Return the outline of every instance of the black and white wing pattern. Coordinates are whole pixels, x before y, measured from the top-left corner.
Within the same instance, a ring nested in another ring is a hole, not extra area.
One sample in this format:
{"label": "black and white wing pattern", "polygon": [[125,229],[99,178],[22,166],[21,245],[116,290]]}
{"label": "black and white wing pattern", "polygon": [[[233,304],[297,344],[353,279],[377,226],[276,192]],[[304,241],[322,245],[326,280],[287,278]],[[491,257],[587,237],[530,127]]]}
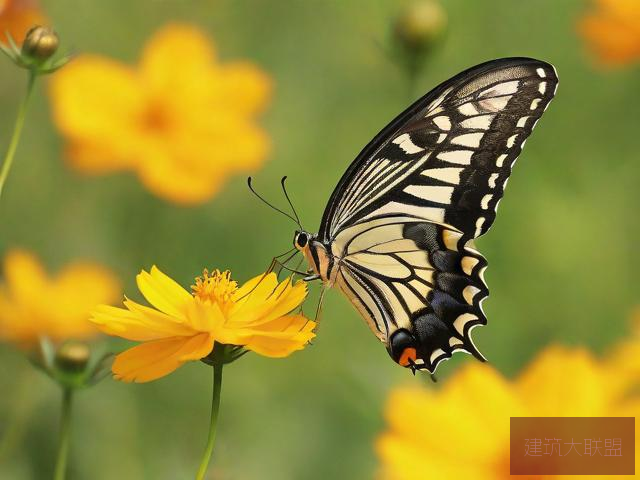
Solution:
{"label": "black and white wing pattern", "polygon": [[[554,96],[558,81],[554,68],[545,62],[526,58],[507,58],[488,62],[469,69],[448,80],[417,101],[382,130],[360,153],[339,182],[324,213],[318,238],[338,261],[340,269],[335,282],[358,309],[378,338],[386,343],[391,355],[400,363],[434,371],[438,363],[458,349],[480,357],[470,338],[470,328],[487,322],[479,303],[489,294],[482,276],[487,262],[474,248],[473,239],[485,233],[493,223],[497,208],[513,166],[527,138]],[[400,330],[418,341],[418,351],[404,352],[393,351],[390,338]]]}

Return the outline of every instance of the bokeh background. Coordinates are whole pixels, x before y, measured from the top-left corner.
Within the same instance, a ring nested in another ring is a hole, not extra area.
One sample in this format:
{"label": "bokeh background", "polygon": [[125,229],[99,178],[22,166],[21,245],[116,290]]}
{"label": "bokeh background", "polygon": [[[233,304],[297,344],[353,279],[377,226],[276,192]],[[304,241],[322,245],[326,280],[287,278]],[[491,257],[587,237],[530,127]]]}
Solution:
{"label": "bokeh background", "polygon": [[[507,56],[531,56],[554,63],[561,79],[558,94],[520,158],[492,231],[477,244],[490,263],[486,276],[492,294],[484,304],[489,325],[474,332],[475,343],[499,371],[513,377],[544,346],[554,342],[585,345],[599,353],[628,332],[628,319],[639,300],[637,240],[640,236],[640,167],[637,144],[640,70],[634,64],[609,69],[590,54],[576,27],[590,3],[583,0],[490,1],[442,0],[448,19],[445,35],[432,51],[411,95],[405,73],[384,54],[392,23],[405,4],[400,1],[298,0],[156,0],[93,2],[43,1],[41,6],[61,36],[65,48],[104,55],[134,65],[146,40],[161,26],[176,21],[197,25],[214,38],[221,60],[250,59],[273,78],[274,89],[270,105],[260,121],[274,146],[264,167],[254,173],[259,191],[281,203],[279,178],[288,174],[290,191],[306,228],[315,232],[330,193],[351,160],[375,133],[415,98],[465,68],[490,59]],[[116,271],[128,295],[140,300],[133,280],[140,269],[156,265],[186,286],[206,267],[230,268],[237,279],[245,280],[265,269],[271,257],[291,247],[293,223],[266,208],[248,192],[245,176],[233,176],[213,199],[197,206],[179,206],[148,193],[131,173],[87,177],[69,168],[63,160],[63,140],[53,124],[45,81],[38,86],[15,165],[0,204],[0,254],[16,246],[36,252],[52,272],[77,258],[96,261]],[[210,479],[372,479],[378,467],[372,441],[385,426],[381,414],[387,393],[395,385],[419,382],[433,388],[427,376],[413,376],[395,365],[339,292],[328,292],[318,336],[312,346],[282,361],[249,355],[226,369],[218,441]],[[204,364],[192,363],[160,381],[134,386],[107,380],[77,396],[69,479],[192,479],[207,432],[211,376]],[[56,385],[30,365],[18,348],[0,344],[0,434],[11,433],[10,444],[0,460],[0,478],[23,479],[49,478],[55,453],[60,395]],[[26,74],[4,60],[0,64],[0,145],[7,145]],[[463,363],[476,361],[462,354],[439,368],[438,377],[441,384]],[[103,340],[110,349],[121,350],[127,342]],[[310,315],[315,309],[313,295],[306,308]]]}

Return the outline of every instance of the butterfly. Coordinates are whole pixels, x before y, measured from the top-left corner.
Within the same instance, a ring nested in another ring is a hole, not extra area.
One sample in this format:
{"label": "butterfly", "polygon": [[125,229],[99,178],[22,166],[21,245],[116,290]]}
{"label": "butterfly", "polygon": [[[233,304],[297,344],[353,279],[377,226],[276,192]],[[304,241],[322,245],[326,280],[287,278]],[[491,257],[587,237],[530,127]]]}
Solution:
{"label": "butterfly", "polygon": [[396,363],[413,371],[426,369],[433,374],[440,363],[459,350],[485,361],[471,339],[472,328],[488,323],[481,306],[489,291],[483,277],[487,262],[474,245],[474,240],[487,232],[491,226],[514,164],[528,137],[554,96],[558,82],[554,67],[546,62],[528,58],[503,58],[469,68],[441,84],[418,100],[393,120],[365,146],[343,175],[328,202],[317,235],[301,229],[295,232],[294,247],[303,254],[310,266],[308,280],[321,279],[326,286],[338,288],[352,303]]}

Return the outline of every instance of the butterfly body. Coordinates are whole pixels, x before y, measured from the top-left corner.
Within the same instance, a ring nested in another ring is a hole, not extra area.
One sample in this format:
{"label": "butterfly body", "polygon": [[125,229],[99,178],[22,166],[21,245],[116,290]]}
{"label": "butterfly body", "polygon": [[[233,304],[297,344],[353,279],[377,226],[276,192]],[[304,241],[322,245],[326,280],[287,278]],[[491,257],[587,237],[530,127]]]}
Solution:
{"label": "butterfly body", "polygon": [[483,359],[471,340],[470,329],[487,323],[480,303],[489,295],[483,275],[487,262],[474,246],[474,239],[485,233],[492,224],[512,167],[525,141],[555,93],[557,82],[555,70],[548,63],[526,58],[511,58],[492,61],[473,67],[445,82],[421,98],[390,123],[366,146],[343,175],[325,210],[318,234],[296,231],[294,246],[303,253],[316,277],[343,292],[359,312],[379,340],[383,342],[394,361],[407,368],[434,371],[439,363],[459,350]]}
{"label": "butterfly body", "polygon": [[317,239],[317,235],[304,231],[296,231],[294,239],[294,246],[303,253],[313,273],[326,284],[330,287],[334,285],[339,268],[340,258],[334,256],[331,252],[331,246],[324,244]]}

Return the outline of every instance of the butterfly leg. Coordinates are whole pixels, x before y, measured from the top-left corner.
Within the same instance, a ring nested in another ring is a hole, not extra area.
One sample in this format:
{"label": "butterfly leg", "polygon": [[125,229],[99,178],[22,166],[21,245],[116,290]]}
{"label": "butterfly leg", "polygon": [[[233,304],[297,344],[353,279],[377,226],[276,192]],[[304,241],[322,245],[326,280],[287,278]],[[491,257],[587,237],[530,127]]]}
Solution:
{"label": "butterfly leg", "polygon": [[277,268],[279,268],[278,273],[277,271],[278,276],[283,269],[295,274],[306,276],[310,273],[298,270],[300,263],[294,268],[287,266],[287,263],[291,261],[298,253],[297,250],[283,261],[279,259],[286,255],[289,251],[282,255],[273,258],[267,271],[268,273],[272,272]]}
{"label": "butterfly leg", "polygon": [[324,298],[325,293],[327,289],[327,288],[324,284],[322,285],[320,295],[316,311],[315,318],[316,323],[319,324],[319,323],[321,316]]}
{"label": "butterfly leg", "polygon": [[[290,261],[298,252],[296,251],[292,253],[291,252],[296,249],[292,249],[282,254],[274,257],[273,257],[267,269],[258,282],[253,288],[242,297],[243,298],[251,294],[262,282],[268,275],[274,271],[276,267],[280,267],[280,269],[277,273],[278,276],[283,267],[284,268],[290,269],[284,265]],[[289,254],[289,257],[282,262],[279,259]],[[306,275],[306,272],[294,272],[302,275]]]}
{"label": "butterfly leg", "polygon": [[317,307],[314,320],[316,324],[316,326],[314,330],[316,334],[317,334],[321,318],[324,297],[327,287],[323,284],[322,288],[321,289]]}
{"label": "butterfly leg", "polygon": [[[282,270],[285,270],[291,273],[300,275],[305,276],[309,273],[295,269],[293,269],[277,261],[275,265],[281,269],[278,271],[278,275]],[[306,277],[302,279],[306,281]]]}

